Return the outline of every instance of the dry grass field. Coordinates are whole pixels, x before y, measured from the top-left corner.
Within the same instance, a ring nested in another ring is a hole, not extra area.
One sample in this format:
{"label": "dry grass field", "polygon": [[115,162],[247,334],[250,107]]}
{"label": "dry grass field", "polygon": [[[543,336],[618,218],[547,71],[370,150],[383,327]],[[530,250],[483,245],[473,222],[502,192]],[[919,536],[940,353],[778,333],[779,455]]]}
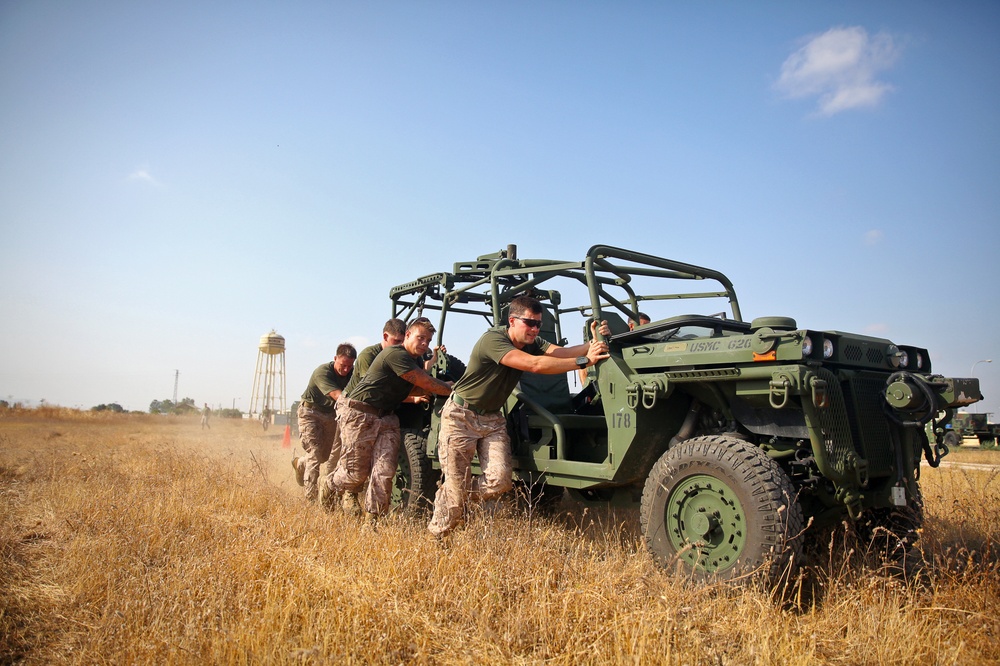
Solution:
{"label": "dry grass field", "polygon": [[[215,419],[204,433],[197,418],[97,414],[44,408],[0,412],[0,663],[193,664],[215,663],[536,664],[1000,664],[1000,472],[958,468],[923,469],[927,519],[916,550],[903,566],[885,566],[858,549],[815,543],[815,558],[787,588],[775,591],[717,586],[699,587],[656,567],[640,545],[634,512],[613,513],[565,504],[563,514],[549,518],[510,512],[474,517],[444,551],[429,537],[421,520],[394,515],[373,528],[303,503],[288,463],[294,449],[283,449],[281,428],[263,433],[255,424]],[[976,460],[1000,462],[998,452],[976,452]]]}

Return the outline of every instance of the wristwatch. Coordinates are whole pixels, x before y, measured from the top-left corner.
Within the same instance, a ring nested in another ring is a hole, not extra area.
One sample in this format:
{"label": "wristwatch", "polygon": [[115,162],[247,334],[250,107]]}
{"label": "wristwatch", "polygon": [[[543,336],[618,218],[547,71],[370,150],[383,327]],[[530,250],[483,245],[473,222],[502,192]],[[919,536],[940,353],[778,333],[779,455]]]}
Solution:
{"label": "wristwatch", "polygon": [[588,356],[580,356],[575,359],[576,365],[581,369],[587,368],[590,362]]}

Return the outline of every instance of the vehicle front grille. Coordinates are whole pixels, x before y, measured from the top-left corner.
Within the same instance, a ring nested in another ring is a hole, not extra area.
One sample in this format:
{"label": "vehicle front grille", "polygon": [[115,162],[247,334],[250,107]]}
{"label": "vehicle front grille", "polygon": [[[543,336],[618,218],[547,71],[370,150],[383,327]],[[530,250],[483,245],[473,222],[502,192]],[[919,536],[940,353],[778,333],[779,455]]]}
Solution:
{"label": "vehicle front grille", "polygon": [[846,403],[854,441],[858,444],[858,453],[868,461],[869,475],[873,477],[890,475],[895,465],[895,457],[888,418],[882,407],[884,401],[885,377],[881,375],[853,376],[843,384],[848,397]]}

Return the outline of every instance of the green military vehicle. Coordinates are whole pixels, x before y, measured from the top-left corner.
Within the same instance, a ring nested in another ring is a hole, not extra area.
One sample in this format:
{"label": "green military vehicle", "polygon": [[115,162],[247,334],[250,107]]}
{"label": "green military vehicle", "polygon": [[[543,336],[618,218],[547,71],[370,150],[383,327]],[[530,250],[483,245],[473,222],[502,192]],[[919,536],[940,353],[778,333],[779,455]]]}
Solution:
{"label": "green military vehicle", "polygon": [[[599,244],[580,261],[517,258],[516,245],[393,288],[390,292],[393,317],[438,316],[438,345],[461,339],[469,346],[489,326],[506,324],[506,305],[517,295],[530,294],[544,303],[542,337],[561,345],[579,344],[594,319],[608,321],[610,358],[589,369],[585,387],[570,391],[572,375],[546,376],[526,373],[505,406],[517,480],[540,501],[567,490],[579,500],[639,503],[641,526],[648,549],[663,566],[681,566],[697,579],[732,579],[745,576],[772,582],[793,566],[812,531],[850,516],[872,534],[895,534],[905,546],[921,523],[920,454],[934,467],[947,452],[941,437],[955,408],[981,400],[978,381],[933,375],[930,354],[924,349],[864,335],[800,328],[792,318],[771,316],[744,321],[732,282],[719,271]],[[412,409],[401,415],[404,438],[397,481],[398,501],[412,506],[433,498],[438,473],[437,446],[441,401],[431,410]],[[443,379],[456,379],[464,369],[453,356],[441,355],[435,372]],[[629,329],[640,311],[652,314],[652,322]]]}
{"label": "green military vehicle", "polygon": [[977,413],[957,412],[951,422],[951,432],[946,432],[945,441],[950,446],[960,446],[963,439],[975,437],[982,448],[995,448],[997,437],[1000,432],[1000,425],[989,422],[989,413]]}

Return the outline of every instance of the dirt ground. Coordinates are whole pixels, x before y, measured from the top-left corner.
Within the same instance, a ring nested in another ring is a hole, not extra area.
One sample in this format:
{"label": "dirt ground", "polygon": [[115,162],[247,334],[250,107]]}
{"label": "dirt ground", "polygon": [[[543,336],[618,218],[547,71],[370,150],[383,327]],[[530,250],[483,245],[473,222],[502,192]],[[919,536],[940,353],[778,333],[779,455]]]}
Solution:
{"label": "dirt ground", "polygon": [[280,425],[272,425],[265,431],[258,421],[229,419],[211,419],[209,429],[201,429],[199,417],[190,422],[184,420],[176,424],[180,444],[200,449],[207,454],[249,460],[265,473],[271,483],[290,493],[300,494],[301,490],[296,483],[290,462],[293,457],[304,453],[293,428]]}
{"label": "dirt ground", "polygon": [[301,492],[295,481],[290,459],[303,453],[298,439],[292,431],[286,440],[285,426],[271,426],[265,432],[258,421],[212,418],[209,429],[202,429],[199,416],[158,416],[150,415],[89,417],[85,412],[78,418],[40,419],[37,414],[23,417],[8,413],[0,424],[0,448],[8,449],[7,454],[17,458],[30,458],[34,450],[58,447],[70,456],[87,455],[91,444],[96,441],[126,445],[132,444],[175,447],[211,458],[230,458],[236,461],[245,461],[259,469],[273,485],[294,494]]}

